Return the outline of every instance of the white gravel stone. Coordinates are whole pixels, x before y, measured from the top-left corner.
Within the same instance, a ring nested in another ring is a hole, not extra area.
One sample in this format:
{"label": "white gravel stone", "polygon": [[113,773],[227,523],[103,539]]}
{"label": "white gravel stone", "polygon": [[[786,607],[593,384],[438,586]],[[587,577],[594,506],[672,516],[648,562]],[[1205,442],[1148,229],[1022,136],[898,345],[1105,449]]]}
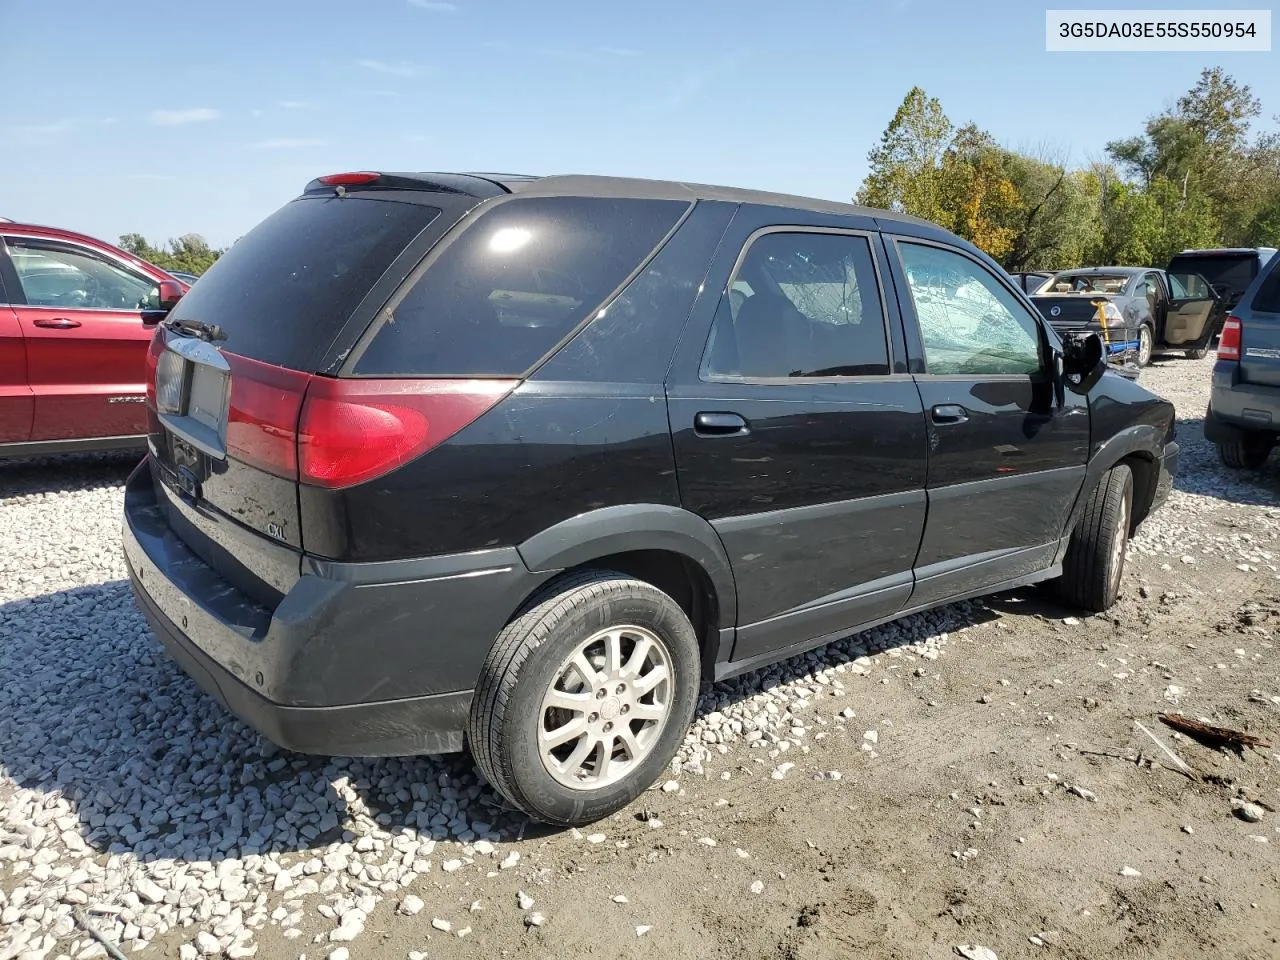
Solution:
{"label": "white gravel stone", "polygon": [[398,912],[407,916],[414,916],[421,912],[424,908],[425,904],[423,900],[415,895],[408,895],[403,898],[398,908]]}
{"label": "white gravel stone", "polygon": [[448,921],[440,918],[433,918],[430,925],[435,929],[442,932],[451,932],[452,928],[452,924]]}
{"label": "white gravel stone", "polygon": [[1261,821],[1265,817],[1265,812],[1262,807],[1256,804],[1237,799],[1233,799],[1231,804],[1232,810],[1238,818],[1247,822],[1254,823]]}

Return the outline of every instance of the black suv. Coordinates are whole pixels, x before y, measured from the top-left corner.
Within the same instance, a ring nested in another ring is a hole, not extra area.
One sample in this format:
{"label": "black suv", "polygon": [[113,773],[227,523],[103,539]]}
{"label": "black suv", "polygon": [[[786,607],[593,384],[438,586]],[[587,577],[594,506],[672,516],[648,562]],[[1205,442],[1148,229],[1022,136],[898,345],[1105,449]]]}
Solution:
{"label": "black suv", "polygon": [[700,681],[721,680],[913,611],[1055,577],[1067,599],[1095,612],[1115,601],[1129,533],[1166,496],[1178,456],[1172,405],[1107,369],[1097,336],[1061,341],[996,263],[960,239],[922,220],[842,204],[716,187],[594,177],[355,173],[322,177],[229,249],[166,317],[149,353],[149,455],[126,485],[124,545],[133,586],[156,635],[205,690],[274,742],[296,751],[369,756],[459,751],[467,743],[488,782],[529,815],[557,824],[587,823],[627,804],[662,772],[687,733]]}

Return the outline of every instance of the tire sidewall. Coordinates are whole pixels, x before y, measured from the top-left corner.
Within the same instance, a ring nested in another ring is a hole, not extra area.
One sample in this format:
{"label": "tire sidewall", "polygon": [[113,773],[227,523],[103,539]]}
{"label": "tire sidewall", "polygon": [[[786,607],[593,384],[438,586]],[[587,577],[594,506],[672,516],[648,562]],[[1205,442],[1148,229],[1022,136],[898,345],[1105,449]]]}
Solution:
{"label": "tire sidewall", "polygon": [[[553,823],[580,823],[602,818],[627,805],[657,779],[683,741],[692,720],[698,694],[699,674],[698,647],[693,628],[676,603],[655,588],[637,582],[631,591],[572,608],[552,629],[523,667],[504,712],[501,729],[507,766],[524,802],[538,818]],[[615,784],[589,791],[567,788],[553,779],[543,765],[537,740],[543,698],[573,649],[591,634],[610,627],[627,625],[642,627],[653,632],[665,646],[673,672],[673,705],[661,736],[640,766],[629,776]]]}
{"label": "tire sidewall", "polygon": [[[1111,603],[1119,594],[1126,559],[1128,531],[1132,523],[1132,499],[1133,483],[1132,472],[1126,468],[1123,472],[1123,477],[1118,506],[1123,506],[1122,522],[1118,527],[1114,526],[1108,532],[1105,544],[1107,555],[1104,570],[1106,595]],[[1121,540],[1121,549],[1116,553],[1115,544],[1117,539]]]}

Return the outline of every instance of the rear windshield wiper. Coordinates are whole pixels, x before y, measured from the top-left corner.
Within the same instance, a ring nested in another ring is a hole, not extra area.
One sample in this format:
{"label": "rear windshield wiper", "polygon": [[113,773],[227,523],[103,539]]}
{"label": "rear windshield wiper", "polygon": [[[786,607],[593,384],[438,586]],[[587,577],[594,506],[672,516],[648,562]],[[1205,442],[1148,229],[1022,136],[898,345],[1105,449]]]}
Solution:
{"label": "rear windshield wiper", "polygon": [[168,330],[208,341],[217,341],[226,340],[226,334],[219,325],[190,319],[166,319],[160,323]]}

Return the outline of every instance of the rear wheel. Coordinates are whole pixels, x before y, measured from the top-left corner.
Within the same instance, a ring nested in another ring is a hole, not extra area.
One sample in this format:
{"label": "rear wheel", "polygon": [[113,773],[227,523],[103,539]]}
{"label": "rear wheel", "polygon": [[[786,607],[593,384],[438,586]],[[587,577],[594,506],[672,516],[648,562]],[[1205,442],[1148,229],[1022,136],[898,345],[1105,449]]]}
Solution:
{"label": "rear wheel", "polygon": [[1109,609],[1118,597],[1125,559],[1132,511],[1132,472],[1128,466],[1121,464],[1109,470],[1091,496],[1073,533],[1064,559],[1063,574],[1059,581],[1059,592],[1068,603],[1096,613]]}
{"label": "rear wheel", "polygon": [[470,744],[479,769],[500,793],[532,818],[560,826],[582,825],[605,817],[629,803],[661,774],[686,735],[696,703],[699,674],[698,642],[692,625],[675,601],[652,585],[613,572],[592,572],[561,582],[501,631],[485,663],[470,714]]}
{"label": "rear wheel", "polygon": [[1221,441],[1217,443],[1220,458],[1224,465],[1232,468],[1256,470],[1266,462],[1274,445],[1274,438],[1269,434],[1242,431],[1237,433],[1229,440]]}
{"label": "rear wheel", "polygon": [[1201,360],[1208,356],[1209,351],[1208,347],[1190,349],[1185,351],[1185,356],[1190,359],[1195,360]]}

